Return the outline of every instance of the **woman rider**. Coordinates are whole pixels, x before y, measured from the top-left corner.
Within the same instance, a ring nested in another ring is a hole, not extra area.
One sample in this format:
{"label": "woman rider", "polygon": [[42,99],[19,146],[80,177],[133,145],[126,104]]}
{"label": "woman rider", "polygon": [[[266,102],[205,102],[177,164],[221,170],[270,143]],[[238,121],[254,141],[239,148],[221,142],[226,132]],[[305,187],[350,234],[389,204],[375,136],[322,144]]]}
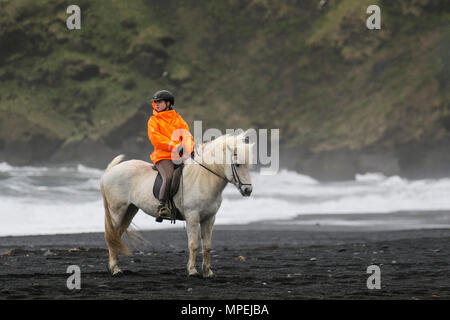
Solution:
{"label": "woman rider", "polygon": [[182,117],[171,107],[174,105],[174,97],[172,93],[166,90],[160,90],[155,93],[152,98],[153,114],[148,121],[148,135],[151,142],[154,147],[154,150],[150,157],[156,167],[161,174],[162,178],[162,185],[159,192],[159,203],[156,221],[161,223],[164,218],[171,219],[171,212],[167,205],[170,191],[174,168],[174,162],[179,162],[186,159],[188,155],[193,155],[194,151],[194,140],[189,131],[189,127]]}

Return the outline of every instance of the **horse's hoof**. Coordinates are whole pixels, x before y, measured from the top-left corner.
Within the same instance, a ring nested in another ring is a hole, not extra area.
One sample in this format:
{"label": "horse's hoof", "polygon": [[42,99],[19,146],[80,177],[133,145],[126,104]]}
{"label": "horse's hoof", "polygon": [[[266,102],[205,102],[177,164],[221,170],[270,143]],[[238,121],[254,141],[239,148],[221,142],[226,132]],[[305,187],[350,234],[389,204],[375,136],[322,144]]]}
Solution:
{"label": "horse's hoof", "polygon": [[210,279],[215,277],[215,275],[211,270],[209,273],[203,274],[203,278],[207,278]]}
{"label": "horse's hoof", "polygon": [[188,273],[187,277],[190,278],[200,278],[200,274],[196,271],[194,272]]}
{"label": "horse's hoof", "polygon": [[116,271],[112,273],[112,277],[118,277],[116,278],[121,277],[125,274],[120,270]]}
{"label": "horse's hoof", "polygon": [[121,271],[116,265],[112,270],[108,265],[107,268],[111,276],[115,277],[119,277],[123,275],[122,269]]}

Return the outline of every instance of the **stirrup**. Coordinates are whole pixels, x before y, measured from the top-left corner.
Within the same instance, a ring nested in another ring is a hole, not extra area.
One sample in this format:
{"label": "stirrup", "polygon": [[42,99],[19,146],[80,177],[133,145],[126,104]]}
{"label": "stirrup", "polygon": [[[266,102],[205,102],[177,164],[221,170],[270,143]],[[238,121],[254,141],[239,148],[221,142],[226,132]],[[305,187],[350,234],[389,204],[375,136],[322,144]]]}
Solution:
{"label": "stirrup", "polygon": [[160,209],[159,207],[158,216],[156,219],[156,222],[162,222],[164,218],[165,219],[172,219],[171,210],[166,206],[162,206]]}

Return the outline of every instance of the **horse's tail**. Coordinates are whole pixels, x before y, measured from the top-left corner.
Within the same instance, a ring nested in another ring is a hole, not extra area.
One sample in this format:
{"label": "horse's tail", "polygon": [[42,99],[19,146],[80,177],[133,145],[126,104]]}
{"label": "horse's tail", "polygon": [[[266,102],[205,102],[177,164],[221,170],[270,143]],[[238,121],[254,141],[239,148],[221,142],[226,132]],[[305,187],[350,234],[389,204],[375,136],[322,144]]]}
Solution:
{"label": "horse's tail", "polygon": [[[103,200],[105,212],[105,240],[110,248],[114,250],[119,250],[128,255],[130,254],[128,247],[124,244],[121,238],[121,234],[120,230],[121,226],[116,230],[114,226],[112,217],[109,208],[109,206],[104,190],[103,182],[101,182],[101,192]],[[107,171],[111,168],[119,163],[123,159],[124,155],[119,155],[112,160],[107,167],[106,170]]]}
{"label": "horse's tail", "polygon": [[124,154],[119,154],[121,155],[116,156],[108,165],[106,169],[107,172],[108,170],[116,165],[122,161],[124,157]]}

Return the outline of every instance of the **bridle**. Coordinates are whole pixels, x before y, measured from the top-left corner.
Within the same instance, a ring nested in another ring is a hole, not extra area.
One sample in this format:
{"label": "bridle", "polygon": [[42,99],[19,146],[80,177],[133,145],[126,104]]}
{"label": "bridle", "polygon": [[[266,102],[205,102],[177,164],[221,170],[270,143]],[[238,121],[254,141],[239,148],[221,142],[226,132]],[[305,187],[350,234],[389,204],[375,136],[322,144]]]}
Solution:
{"label": "bridle", "polygon": [[236,186],[239,190],[242,195],[244,195],[242,190],[242,186],[247,186],[245,185],[251,186],[251,184],[246,183],[242,183],[242,182],[237,172],[236,168],[237,164],[232,161],[231,166],[231,168],[233,176],[233,180],[230,180],[225,177],[223,177],[217,173],[205,166],[204,165],[193,158],[191,158],[191,159],[205,169],[214,174],[228,183],[230,183]]}
{"label": "bridle", "polygon": [[[251,186],[251,184],[243,183],[241,181],[239,176],[237,172],[236,165],[237,164],[232,163],[231,166],[232,171],[233,175],[233,179],[238,182],[238,188],[242,195],[242,186],[247,186],[245,185]],[[234,185],[236,185],[235,183]]]}

